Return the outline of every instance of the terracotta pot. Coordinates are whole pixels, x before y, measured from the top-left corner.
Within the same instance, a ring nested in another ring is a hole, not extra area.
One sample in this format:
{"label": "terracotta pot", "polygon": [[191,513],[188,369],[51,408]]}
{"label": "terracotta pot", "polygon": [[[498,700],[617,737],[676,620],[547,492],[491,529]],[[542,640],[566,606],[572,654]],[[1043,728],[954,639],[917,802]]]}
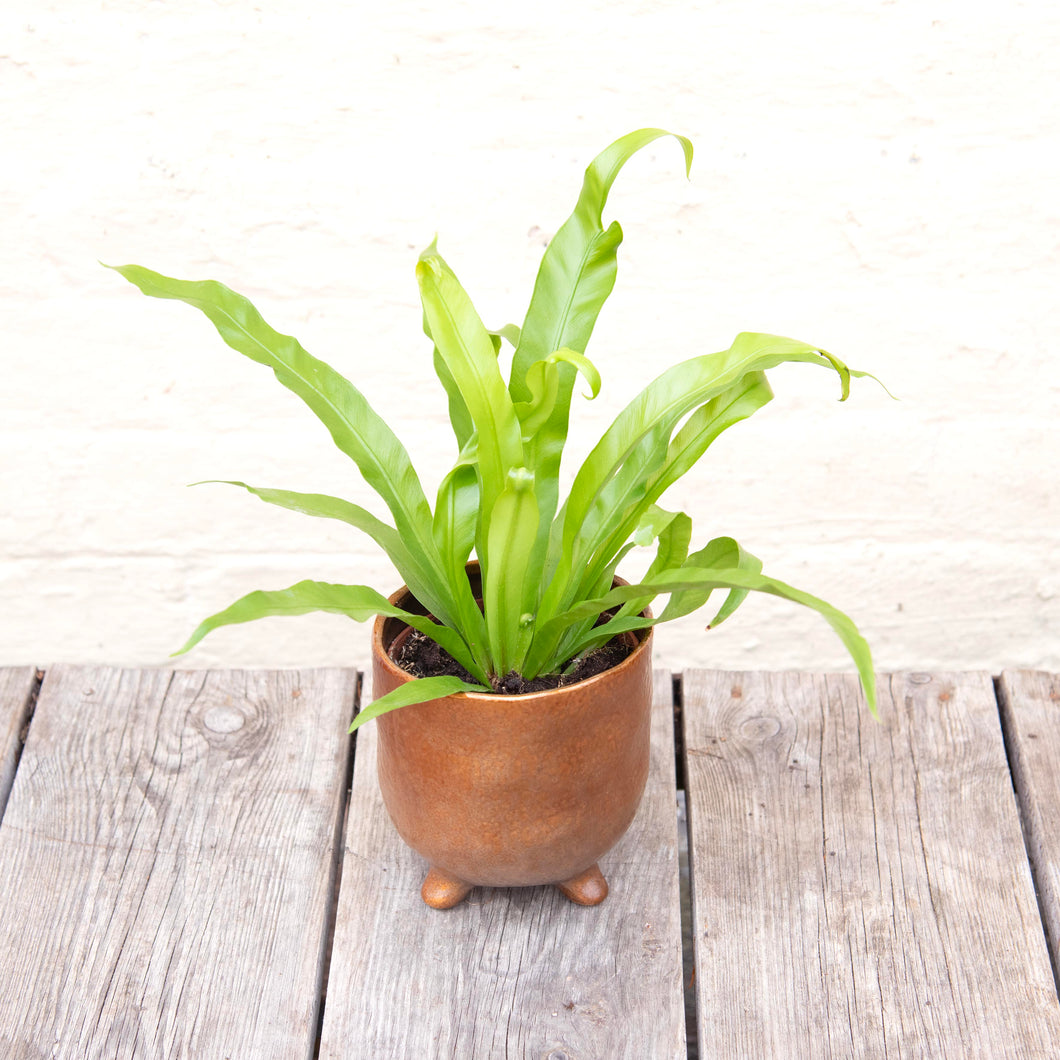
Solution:
{"label": "terracotta pot", "polygon": [[[378,718],[378,780],[390,817],[405,842],[428,861],[430,868],[422,889],[423,901],[436,908],[447,908],[460,902],[472,887],[556,884],[572,901],[591,906],[607,897],[607,884],[596,863],[629,828],[643,793],[649,768],[651,689],[650,632],[626,634],[637,642],[634,651],[619,665],[592,678],[554,690],[516,696],[463,693],[390,712]],[[412,678],[392,661],[389,650],[409,629],[398,620],[378,618],[372,640],[374,690],[378,697]],[[389,599],[406,610],[424,611],[404,586]]]}

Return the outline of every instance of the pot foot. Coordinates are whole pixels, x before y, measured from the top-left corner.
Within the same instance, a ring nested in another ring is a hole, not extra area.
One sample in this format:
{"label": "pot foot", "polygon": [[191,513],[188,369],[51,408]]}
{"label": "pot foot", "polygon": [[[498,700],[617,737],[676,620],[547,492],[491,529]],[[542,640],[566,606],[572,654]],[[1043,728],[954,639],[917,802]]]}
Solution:
{"label": "pot foot", "polygon": [[590,868],[574,877],[556,884],[557,888],[569,899],[574,903],[585,906],[594,906],[602,902],[608,895],[608,885],[597,864],[593,864]]}
{"label": "pot foot", "polygon": [[432,865],[421,887],[422,900],[430,907],[439,910],[452,908],[461,902],[472,889],[472,885],[452,876]]}

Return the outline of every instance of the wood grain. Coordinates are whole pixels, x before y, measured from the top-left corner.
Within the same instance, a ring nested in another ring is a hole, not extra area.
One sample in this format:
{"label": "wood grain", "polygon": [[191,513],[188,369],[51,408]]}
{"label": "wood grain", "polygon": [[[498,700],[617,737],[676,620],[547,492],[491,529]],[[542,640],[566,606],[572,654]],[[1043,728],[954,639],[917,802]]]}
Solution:
{"label": "wood grain", "polygon": [[1047,1057],[1060,1055],[1060,1012],[1027,863],[990,677],[982,674],[911,674],[882,680],[879,724],[865,712],[855,680],[845,676],[691,673],[683,678],[700,1052],[705,1057]]}
{"label": "wood grain", "polygon": [[31,696],[35,683],[36,670],[32,667],[0,668],[0,821],[3,816],[7,800],[14,777],[21,741],[21,735],[28,717]]}
{"label": "wood grain", "polygon": [[353,671],[225,672],[128,671],[60,667],[47,672],[0,834],[0,1055],[15,1057],[285,1058],[312,1055],[350,742],[344,732],[353,708],[356,675]]}
{"label": "wood grain", "polygon": [[1013,775],[1025,831],[1025,837],[1039,896],[1039,902],[1055,973],[1060,964],[1060,675],[1028,671],[1005,671],[1000,680],[1002,719],[1008,742]]}
{"label": "wood grain", "polygon": [[375,777],[374,729],[360,729],[334,948],[323,1027],[321,1058],[455,1058],[666,1060],[685,1057],[672,717],[672,686],[669,674],[656,674],[651,775],[643,803],[630,831],[601,863],[612,890],[605,903],[595,908],[575,907],[551,888],[475,889],[463,904],[443,913],[426,908],[418,895],[426,866],[401,842],[385,814]]}

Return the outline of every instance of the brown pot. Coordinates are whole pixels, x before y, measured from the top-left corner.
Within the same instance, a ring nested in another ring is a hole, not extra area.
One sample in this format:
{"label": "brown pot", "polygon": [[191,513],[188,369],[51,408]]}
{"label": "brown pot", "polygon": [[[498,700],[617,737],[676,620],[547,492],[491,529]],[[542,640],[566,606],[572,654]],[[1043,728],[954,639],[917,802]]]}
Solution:
{"label": "brown pot", "polygon": [[[428,861],[430,869],[421,891],[425,903],[438,909],[459,903],[473,886],[556,885],[575,902],[592,906],[607,897],[607,885],[596,863],[628,829],[639,804],[649,771],[651,688],[650,630],[628,635],[638,641],[635,650],[617,666],[592,678],[558,689],[516,696],[481,693],[462,693],[386,713],[378,718],[378,777],[387,810],[404,841]],[[372,641],[374,691],[379,697],[413,678],[391,660],[390,649],[409,629],[397,619],[376,619]],[[405,586],[389,599],[406,610],[423,611]]]}

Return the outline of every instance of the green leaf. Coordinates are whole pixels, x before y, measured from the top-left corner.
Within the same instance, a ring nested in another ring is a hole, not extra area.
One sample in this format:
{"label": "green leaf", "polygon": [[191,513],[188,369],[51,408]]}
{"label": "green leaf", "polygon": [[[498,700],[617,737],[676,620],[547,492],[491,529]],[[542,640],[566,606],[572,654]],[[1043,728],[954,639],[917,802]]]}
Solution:
{"label": "green leaf", "polygon": [[692,468],[719,435],[734,424],[748,417],[772,399],[772,392],[763,372],[750,372],[735,384],[691,414],[669,443],[665,457],[645,485],[643,492],[639,488],[620,499],[616,494],[621,484],[618,480],[610,487],[612,509],[604,523],[596,529],[583,527],[582,534],[590,539],[585,548],[595,556],[578,588],[579,596],[590,595],[583,588],[596,584],[596,572],[606,569],[608,559],[622,544],[658,499],[677,481]]}
{"label": "green leaf", "polygon": [[[437,376],[447,394],[449,419],[460,450],[464,451],[474,431],[474,424],[460,391],[439,349],[435,346],[433,353],[433,364]],[[425,315],[424,330],[429,333]]]}
{"label": "green leaf", "polygon": [[[425,569],[433,572],[439,597],[446,585],[431,535],[432,520],[430,508],[408,454],[387,424],[378,416],[358,390],[330,366],[307,353],[295,339],[272,330],[249,301],[216,281],[185,281],[173,279],[133,264],[114,268],[147,296],[179,300],[200,310],[214,324],[225,343],[251,360],[270,367],[280,382],[302,399],[326,426],[336,445],[354,461],[367,483],[379,494],[393,515],[397,532]],[[442,621],[452,620],[452,604],[442,595],[430,605]]]}
{"label": "green leaf", "polygon": [[459,678],[450,676],[437,676],[413,680],[376,699],[373,703],[357,714],[349,729],[350,734],[363,724],[393,710],[438,699],[461,692],[488,692],[492,689],[482,685],[468,683]]}
{"label": "green leaf", "polygon": [[564,362],[573,365],[585,378],[590,386],[590,393],[583,396],[592,401],[598,396],[602,383],[600,373],[592,362],[581,353],[567,347],[563,347],[550,354],[545,363],[554,364]]}
{"label": "green leaf", "polygon": [[434,518],[434,538],[443,562],[459,619],[458,627],[478,662],[481,672],[488,673],[493,668],[490,658],[484,616],[472,593],[465,568],[473,546],[479,511],[479,488],[475,458],[475,446],[472,441],[440,485]]}
{"label": "green leaf", "polygon": [[547,423],[552,413],[559,394],[561,372],[556,363],[545,359],[533,364],[526,375],[527,386],[531,396],[529,400],[513,404],[519,420],[524,444],[524,453],[532,452],[535,444],[535,436]]}
{"label": "green leaf", "polygon": [[590,386],[590,393],[584,396],[591,401],[597,396],[601,387],[601,376],[590,360],[573,350],[562,349],[556,351],[548,357],[533,364],[528,371],[526,381],[531,396],[529,401],[515,403],[514,407],[520,422],[525,451],[533,452],[537,434],[547,423],[553,413],[560,390],[562,374],[558,366],[562,364],[571,364],[584,375]]}
{"label": "green leaf", "polygon": [[584,353],[599,311],[613,287],[616,271],[616,251],[623,235],[616,223],[605,232],[601,219],[612,185],[625,163],[639,150],[663,136],[675,136],[684,152],[687,173],[690,169],[693,149],[690,140],[660,129],[647,128],[627,134],[608,146],[588,166],[575,209],[545,249],[514,361],[510,386],[516,401],[529,399],[524,384],[525,374],[531,364],[566,346]]}
{"label": "green leaf", "polygon": [[433,639],[479,680],[486,680],[468,648],[456,630],[433,621],[426,616],[409,613],[393,605],[373,588],[359,585],[344,585],[306,580],[281,590],[258,590],[243,596],[228,607],[204,620],[174,655],[186,653],[209,633],[222,626],[244,623],[266,617],[295,616],[317,611],[340,614],[360,622],[366,621],[377,615],[397,618]]}
{"label": "green leaf", "polygon": [[[523,466],[522,437],[518,418],[498,367],[492,343],[465,291],[432,244],[422,255],[416,270],[424,312],[437,348],[469,413],[477,438],[477,465],[479,473],[481,511],[487,520],[497,498],[505,488],[509,469]],[[489,558],[480,551],[480,559],[485,565]]]}
{"label": "green leaf", "polygon": [[[733,614],[747,597],[748,589],[735,589],[730,590],[722,606],[708,625],[708,629],[714,629]],[[736,551],[736,566],[740,569],[756,575],[761,573],[763,564],[760,559],[741,547],[736,542],[729,538]],[[699,553],[688,557],[686,566],[698,566],[708,567],[713,564],[706,561],[706,557],[700,558]],[[697,608],[692,607],[689,613]]]}
{"label": "green leaf", "polygon": [[462,457],[444,478],[439,488],[434,518],[434,535],[436,544],[450,575],[463,570],[473,547],[479,507],[479,491],[477,471],[473,457],[467,460]]}
{"label": "green leaf", "polygon": [[[761,573],[762,565],[760,560],[742,547],[731,537],[720,537],[712,540],[703,548],[685,558],[683,562],[666,567],[660,566],[648,572],[645,580],[649,580],[662,570],[679,568],[724,569],[738,568],[756,574]],[[695,612],[706,604],[713,590],[708,588],[693,591],[671,593],[670,599],[659,620],[665,622]],[[746,597],[747,589],[731,589],[722,606],[708,625],[708,629],[714,628],[734,613]]]}
{"label": "green leaf", "polygon": [[531,637],[530,620],[524,622],[523,615],[531,615],[538,586],[528,580],[530,556],[536,536],[538,513],[533,473],[522,467],[510,472],[508,485],[495,503],[489,522],[488,552],[492,560],[484,576],[484,609],[491,655],[499,677],[519,667]]}
{"label": "green leaf", "polygon": [[[460,450],[465,449],[474,432],[474,425],[460,390],[436,344],[433,353],[433,363],[436,374],[447,395],[449,419]],[[520,330],[517,326],[509,324],[498,330],[488,332],[495,354],[499,354],[503,338],[514,347],[518,343]],[[423,331],[434,342],[426,312],[423,316]]]}
{"label": "green leaf", "polygon": [[[462,395],[437,346],[433,350],[433,364],[438,378],[447,394],[449,418],[461,452],[465,449],[474,431],[474,425]],[[500,352],[502,339],[507,339],[514,347],[518,342],[520,329],[516,326],[509,324],[496,331],[488,331],[495,355]],[[434,342],[426,314],[423,314],[423,331]]]}
{"label": "green leaf", "polygon": [[[730,350],[700,356],[671,367],[649,385],[619,414],[579,469],[563,511],[553,527],[548,570],[552,578],[539,610],[546,619],[582,595],[581,588],[592,583],[619,543],[632,532],[643,512],[669,485],[687,471],[719,432],[763,405],[771,394],[761,372],[786,361],[803,362],[834,369],[840,362],[805,343],[776,336],[747,333],[739,335]],[[708,409],[670,440],[672,433],[685,416],[715,401]]]}
{"label": "green leaf", "polygon": [[[643,517],[634,536],[637,544],[648,545],[653,538],[657,539],[656,554],[644,577],[649,579],[660,571],[681,566],[686,561],[692,530],[691,518],[684,512],[670,512],[653,505]],[[638,614],[651,604],[652,597],[625,602],[616,617],[623,618]],[[645,533],[652,535],[644,540]]]}
{"label": "green leaf", "polygon": [[[708,545],[689,556],[687,551],[692,527],[690,518],[684,513],[669,513],[654,507],[655,522],[669,516],[660,532],[656,556],[640,583],[650,583],[661,572],[687,567],[714,568],[725,569],[743,565],[757,573],[761,566],[731,538],[725,537],[713,539]],[[582,654],[606,643],[620,632],[645,628],[649,624],[665,622],[693,612],[706,604],[713,591],[713,587],[671,593],[666,609],[648,624],[639,617],[652,603],[657,593],[627,600],[610,621],[578,636],[573,649]],[[722,610],[723,618],[734,611],[745,595],[745,591],[732,590]],[[565,655],[571,650],[565,634],[557,654]],[[601,596],[606,588],[590,595]],[[713,624],[721,620],[716,617]]]}
{"label": "green leaf", "polygon": [[365,533],[385,551],[401,577],[417,599],[432,611],[441,597],[430,573],[406,546],[394,528],[383,522],[365,509],[345,500],[331,496],[255,487],[238,480],[205,480],[191,485],[224,484],[240,487],[265,502],[290,510],[315,517],[332,519],[344,522]]}
{"label": "green leaf", "polygon": [[509,323],[498,329],[489,331],[489,334],[494,341],[495,349],[499,352],[501,339],[506,340],[514,349],[518,346],[521,335],[521,328],[514,324]]}
{"label": "green leaf", "polygon": [[[582,602],[543,624],[528,657],[523,676],[529,678],[559,667],[566,659],[553,657],[547,649],[558,642],[564,629],[571,624],[592,618],[609,609],[646,595],[722,588],[756,591],[774,595],[811,608],[822,615],[838,635],[850,654],[858,670],[870,709],[876,715],[876,686],[870,648],[850,618],[828,603],[778,580],[748,570],[682,567],[678,570],[665,571],[636,584],[616,587],[600,597]],[[643,625],[654,625],[661,619],[643,621]]]}
{"label": "green leaf", "polygon": [[750,371],[715,397],[698,408],[672,438],[664,461],[648,485],[647,496],[656,497],[660,496],[691,469],[720,434],[735,424],[749,417],[772,400],[773,394],[764,372]]}
{"label": "green leaf", "polygon": [[[555,659],[564,660],[574,656],[581,656],[605,644],[621,632],[639,630],[647,626],[640,614],[653,603],[655,592],[628,599],[608,622],[598,626],[593,620],[596,616],[572,624],[564,630],[552,654]],[[645,547],[657,538],[656,554],[643,579],[648,581],[654,574],[671,567],[679,567],[685,560],[692,529],[691,519],[684,513],[672,513],[653,505],[644,516],[635,534],[636,544]],[[603,577],[579,598],[592,599],[611,589],[619,562],[635,544],[630,542],[618,549],[617,554],[603,571]],[[700,602],[705,602],[707,592]]]}
{"label": "green leaf", "polygon": [[[575,210],[547,245],[513,360],[509,388],[515,402],[529,402],[533,398],[527,377],[532,365],[564,347],[585,354],[598,314],[614,286],[617,269],[617,249],[622,240],[622,229],[616,221],[605,230],[601,219],[612,185],[622,167],[637,151],[661,137],[675,134],[652,128],[635,131],[615,141],[595,158],[587,169]],[[557,390],[547,422],[537,430],[528,445],[524,463],[537,471],[540,520],[533,565],[541,568],[548,548],[549,528],[559,504],[558,489],[560,461],[567,436],[574,371],[561,364]],[[692,145],[685,137],[675,136],[683,149],[687,175],[692,159]]]}
{"label": "green leaf", "polygon": [[[683,513],[678,513],[667,511],[656,505],[651,505],[641,516],[633,535],[634,543],[639,547],[647,547],[661,538],[666,531],[671,528],[675,521],[680,519],[682,524],[688,531],[690,540],[691,524],[690,519]],[[686,539],[684,549],[677,563],[679,564],[686,554],[688,541]]]}

